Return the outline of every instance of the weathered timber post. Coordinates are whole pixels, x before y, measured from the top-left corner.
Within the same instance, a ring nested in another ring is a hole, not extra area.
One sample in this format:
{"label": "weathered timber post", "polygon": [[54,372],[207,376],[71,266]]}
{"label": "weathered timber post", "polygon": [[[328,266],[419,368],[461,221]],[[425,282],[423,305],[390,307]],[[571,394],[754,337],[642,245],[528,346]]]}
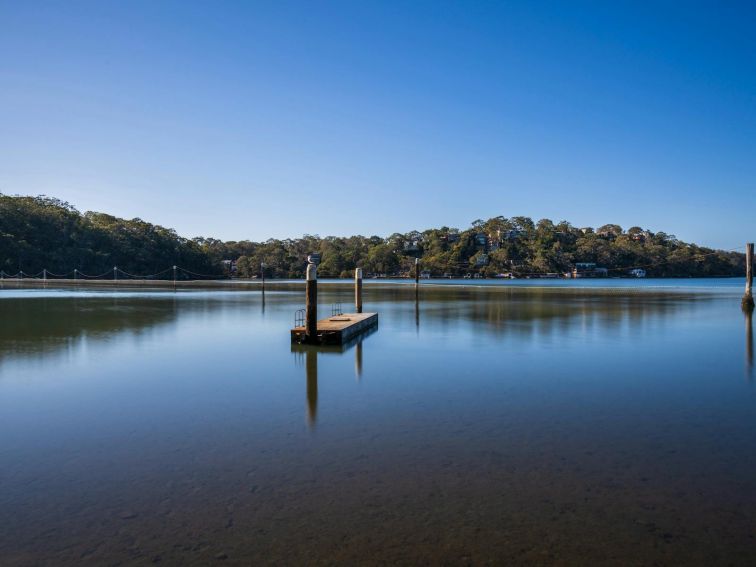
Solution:
{"label": "weathered timber post", "polygon": [[265,288],[265,271],[266,264],[263,262],[261,262],[260,267],[261,271],[262,287],[262,291],[264,294]]}
{"label": "weathered timber post", "polygon": [[317,343],[317,266],[311,263],[307,265],[306,278],[306,312],[305,319],[306,341],[311,344]]}
{"label": "weathered timber post", "polygon": [[47,270],[45,269],[43,269],[43,281],[46,281],[47,279]]}
{"label": "weathered timber post", "polygon": [[415,271],[414,269],[415,285],[418,286],[419,284],[420,273],[419,266],[419,262],[420,262],[419,258],[416,258],[415,261]]}
{"label": "weathered timber post", "polygon": [[307,350],[305,354],[306,362],[306,387],[308,411],[307,414],[308,422],[311,427],[315,424],[317,413],[318,387],[318,371],[317,352],[313,350]]}
{"label": "weathered timber post", "polygon": [[77,281],[78,279],[78,269],[74,269],[74,280]]}
{"label": "weathered timber post", "polygon": [[362,292],[363,276],[361,268],[355,268],[355,307],[356,313],[362,313],[363,308],[362,303]]}
{"label": "weathered timber post", "polygon": [[114,267],[113,270],[113,278],[114,282],[117,282],[117,267]]}
{"label": "weathered timber post", "polygon": [[173,268],[173,290],[176,291],[177,270],[177,266],[175,265],[171,268]]}
{"label": "weathered timber post", "polygon": [[745,293],[743,297],[741,305],[744,310],[751,311],[754,309],[754,301],[752,293],[753,273],[753,259],[754,243],[746,243],[746,284]]}

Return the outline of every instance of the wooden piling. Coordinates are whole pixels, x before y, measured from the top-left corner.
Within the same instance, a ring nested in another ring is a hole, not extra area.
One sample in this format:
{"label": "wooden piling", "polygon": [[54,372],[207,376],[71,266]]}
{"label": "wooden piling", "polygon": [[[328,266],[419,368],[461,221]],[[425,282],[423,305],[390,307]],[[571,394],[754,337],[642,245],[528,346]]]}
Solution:
{"label": "wooden piling", "polygon": [[363,276],[361,268],[355,268],[355,307],[356,313],[362,313],[362,292]]}
{"label": "wooden piling", "polygon": [[305,321],[306,341],[311,344],[317,343],[317,265],[308,263],[306,275],[306,310]]}
{"label": "wooden piling", "polygon": [[754,309],[754,301],[752,292],[753,274],[753,261],[754,243],[746,243],[746,282],[745,293],[742,300],[742,307],[744,310],[751,311]]}
{"label": "wooden piling", "polygon": [[265,272],[264,272],[266,265],[263,261],[260,265],[261,273],[262,287],[262,291],[264,295],[265,289]]}
{"label": "wooden piling", "polygon": [[415,261],[414,278],[415,276],[415,285],[417,286],[419,285],[420,273],[419,262],[420,262],[419,258],[416,258]]}

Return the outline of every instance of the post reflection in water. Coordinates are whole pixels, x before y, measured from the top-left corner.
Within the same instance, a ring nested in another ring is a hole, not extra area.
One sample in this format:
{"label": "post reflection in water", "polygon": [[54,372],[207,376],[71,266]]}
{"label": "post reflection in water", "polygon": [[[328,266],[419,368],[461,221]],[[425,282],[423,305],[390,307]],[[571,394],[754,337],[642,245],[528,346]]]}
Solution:
{"label": "post reflection in water", "polygon": [[362,374],[363,354],[362,350],[363,348],[361,339],[356,345],[355,354],[355,376],[358,383],[361,378]]}
{"label": "post reflection in water", "polygon": [[745,310],[746,330],[746,369],[748,377],[752,379],[754,362],[754,350],[753,329],[752,318],[754,313],[750,310]]}
{"label": "post reflection in water", "polygon": [[306,382],[307,422],[310,427],[314,427],[317,421],[318,397],[318,356],[331,355],[341,356],[354,347],[354,369],[356,381],[359,382],[363,373],[363,342],[366,337],[376,331],[373,329],[345,345],[337,345],[322,346],[291,344],[291,352],[296,355],[297,365],[301,364],[302,356],[304,360]]}
{"label": "post reflection in water", "polygon": [[419,333],[420,319],[419,295],[419,291],[416,287],[415,292],[415,320],[416,332]]}
{"label": "post reflection in water", "polygon": [[316,423],[317,412],[318,384],[318,369],[317,352],[309,348],[305,354],[306,360],[306,377],[307,409],[307,421],[311,428]]}

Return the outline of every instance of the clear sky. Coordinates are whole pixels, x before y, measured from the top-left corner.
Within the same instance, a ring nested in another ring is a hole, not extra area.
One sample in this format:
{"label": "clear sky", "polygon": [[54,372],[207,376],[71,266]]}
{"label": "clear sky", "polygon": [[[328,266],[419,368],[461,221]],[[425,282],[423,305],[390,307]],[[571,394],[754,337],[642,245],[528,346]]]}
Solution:
{"label": "clear sky", "polygon": [[64,1],[0,0],[0,191],[7,194],[47,194],[69,201],[81,210],[96,210],[175,227],[182,235],[230,239],[391,233],[446,225],[466,228],[473,219],[515,215],[568,220],[577,226],[638,225],[711,246],[730,248],[756,236],[756,4],[716,2],[316,2]]}

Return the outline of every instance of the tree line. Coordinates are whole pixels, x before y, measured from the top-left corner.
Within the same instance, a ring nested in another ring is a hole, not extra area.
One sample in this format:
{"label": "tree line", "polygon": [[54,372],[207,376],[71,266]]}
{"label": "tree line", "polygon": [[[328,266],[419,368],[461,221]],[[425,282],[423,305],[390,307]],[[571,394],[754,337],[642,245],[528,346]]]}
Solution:
{"label": "tree line", "polygon": [[534,220],[527,217],[496,217],[476,220],[465,230],[447,227],[393,234],[385,238],[377,236],[323,237],[308,234],[296,239],[270,239],[264,242],[228,241],[202,237],[186,239],[172,230],[137,219],[128,220],[97,212],[81,213],[70,204],[50,197],[0,196],[0,269],[9,274],[22,270],[30,274],[44,268],[64,274],[75,268],[83,272],[101,273],[116,267],[134,274],[154,274],[175,264],[197,273],[220,276],[256,277],[263,269],[267,278],[303,278],[308,253],[320,252],[322,259],[318,274],[322,277],[352,277],[354,268],[361,267],[369,275],[408,275],[419,257],[422,268],[435,276],[479,275],[486,277],[508,274],[518,277],[568,273],[577,263],[592,263],[610,270],[610,275],[625,275],[630,268],[644,267],[649,277],[686,277],[735,276],[744,274],[745,257],[743,253],[717,250],[682,242],[672,235],[635,226],[626,230],[614,223],[595,228],[575,227],[566,221]]}

